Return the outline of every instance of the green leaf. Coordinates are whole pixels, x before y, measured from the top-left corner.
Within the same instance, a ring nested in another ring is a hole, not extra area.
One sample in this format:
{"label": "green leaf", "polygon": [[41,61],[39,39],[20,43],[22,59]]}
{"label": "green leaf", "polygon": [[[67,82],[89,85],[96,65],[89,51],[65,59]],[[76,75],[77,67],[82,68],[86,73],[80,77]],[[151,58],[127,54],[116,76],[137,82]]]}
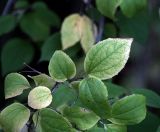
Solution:
{"label": "green leaf", "polygon": [[77,94],[75,90],[64,84],[60,84],[62,85],[59,85],[57,89],[54,91],[53,96],[53,102],[52,100],[51,107],[52,107],[58,110],[59,112],[61,108],[62,107],[68,105],[75,103],[74,102],[77,98]]}
{"label": "green leaf", "polygon": [[10,15],[5,15],[7,16],[0,16],[0,36],[7,33],[11,31],[15,28],[16,24],[16,18],[14,16]]}
{"label": "green leaf", "polygon": [[56,83],[52,78],[45,74],[39,74],[41,75],[31,76],[30,76],[34,81],[37,87],[38,86],[44,86],[50,88],[50,89],[53,88],[53,87],[55,84]]}
{"label": "green leaf", "polygon": [[105,23],[104,30],[104,38],[107,38],[112,37],[113,38],[117,36],[117,30],[115,25],[111,23],[107,23],[106,25]]}
{"label": "green leaf", "polygon": [[145,96],[146,98],[146,102],[148,106],[156,108],[160,108],[160,96],[156,93],[155,92],[148,89],[136,88],[137,89],[133,88],[135,89],[131,89],[132,93],[139,94],[141,94]]}
{"label": "green leaf", "polygon": [[108,38],[110,39],[107,39],[98,43],[90,49],[86,56],[84,63],[84,68],[88,75],[89,74],[90,76],[94,76],[99,78],[102,79],[102,80],[111,78],[119,73],[124,67],[129,57],[130,49],[132,41],[132,39],[122,39],[116,38],[118,39],[114,39]]}
{"label": "green leaf", "polygon": [[62,45],[63,49],[66,49],[73,46],[78,42],[81,41],[81,44],[84,51],[87,52],[91,47],[94,44],[95,40],[95,27],[91,20],[86,16],[81,16],[78,14],[73,14],[69,16],[68,16],[64,21],[62,25],[61,31],[62,39]]}
{"label": "green leaf", "polygon": [[111,19],[115,19],[115,14],[117,9],[121,2],[121,0],[96,0],[96,5],[99,11],[105,16]]}
{"label": "green leaf", "polygon": [[96,124],[95,126],[85,132],[106,132],[106,129],[101,127],[98,127]]}
{"label": "green leaf", "polygon": [[102,81],[96,78],[92,77],[84,79],[80,82],[79,91],[79,97],[84,106],[86,107],[94,112],[102,118],[106,118],[105,119],[109,117],[110,115],[110,107],[108,103],[107,96],[108,98],[108,92],[106,87]]}
{"label": "green leaf", "polygon": [[22,75],[17,73],[11,73],[7,75],[5,79],[5,90],[4,88],[5,94],[5,99],[11,98],[19,95],[23,93],[23,90],[27,89],[31,87],[29,83],[26,78]]}
{"label": "green leaf", "polygon": [[34,54],[34,50],[32,45],[25,40],[19,39],[20,38],[16,38],[9,40],[4,46],[2,49],[1,54],[1,58],[2,74],[5,75],[7,73],[19,70],[23,68],[24,66],[24,62],[26,63],[30,63],[32,61]]}
{"label": "green leaf", "polygon": [[112,123],[116,124],[125,125],[130,125],[137,124],[144,120],[146,115],[146,114],[145,97],[141,95],[140,95],[132,94],[134,95],[127,96],[119,100],[113,104],[112,109],[112,117],[113,118],[109,119]]}
{"label": "green leaf", "polygon": [[121,1],[120,7],[124,15],[128,17],[132,17],[141,10],[145,8],[147,5],[147,0],[122,0],[122,3]]}
{"label": "green leaf", "polygon": [[33,120],[36,127],[36,132],[73,132],[71,125],[68,120],[67,121],[64,117],[53,110],[48,108],[43,108],[45,109],[42,109],[35,113],[33,117]]}
{"label": "green leaf", "polygon": [[46,39],[49,35],[50,31],[49,26],[40,19],[39,18],[37,14],[33,12],[34,13],[28,13],[23,16],[20,22],[20,26],[22,31],[25,33],[35,41],[42,41]]}
{"label": "green leaf", "polygon": [[28,96],[28,105],[33,108],[36,109],[41,109],[46,107],[50,105],[52,101],[52,97],[50,89],[46,88],[48,87],[41,86],[37,86],[39,87],[36,87],[32,90],[30,92]]}
{"label": "green leaf", "polygon": [[109,98],[115,98],[121,96],[126,93],[126,89],[118,85],[114,84],[110,82],[105,82],[105,84],[107,87],[109,95]]}
{"label": "green leaf", "polygon": [[76,73],[76,68],[74,63],[69,56],[62,51],[58,50],[60,51],[55,51],[55,52],[52,57],[49,63],[49,68],[48,66],[50,76],[54,78],[53,79],[59,82],[62,82],[68,79],[70,79],[74,77]]}
{"label": "green leaf", "polygon": [[89,129],[95,125],[98,121],[100,118],[94,113],[86,109],[80,107],[74,106],[72,107],[68,107],[64,108],[63,113],[63,114],[69,121],[75,125],[76,125],[77,128],[81,130],[85,130]]}
{"label": "green leaf", "polygon": [[23,105],[19,103],[14,103],[12,104],[4,109],[5,110],[1,111],[0,116],[0,123],[2,127],[5,132],[20,132],[21,130],[28,121],[30,116],[30,112],[28,108],[27,108]]}
{"label": "green leaf", "polygon": [[17,0],[14,6],[16,9],[20,9],[27,8],[29,5],[28,1],[24,0]]}
{"label": "green leaf", "polygon": [[127,127],[122,125],[108,124],[107,125],[107,132],[127,132]]}
{"label": "green leaf", "polygon": [[41,54],[40,61],[49,61],[53,54],[56,50],[61,49],[61,45],[60,34],[58,33],[56,33],[54,34],[47,39],[43,45],[41,49]]}
{"label": "green leaf", "polygon": [[65,49],[66,49],[73,46],[74,45],[79,41],[80,41],[81,36],[82,24],[82,20],[80,15],[78,14],[73,14],[71,15],[66,18],[65,19],[62,24],[61,30],[62,42],[62,48]]}

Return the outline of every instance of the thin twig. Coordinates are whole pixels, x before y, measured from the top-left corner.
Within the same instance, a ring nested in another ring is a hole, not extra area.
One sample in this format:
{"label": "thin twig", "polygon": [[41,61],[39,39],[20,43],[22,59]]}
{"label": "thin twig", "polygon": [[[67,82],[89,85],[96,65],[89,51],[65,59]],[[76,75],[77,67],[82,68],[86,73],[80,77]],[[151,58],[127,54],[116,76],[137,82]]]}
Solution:
{"label": "thin twig", "polygon": [[12,4],[17,0],[8,0],[6,5],[2,13],[2,16],[6,15],[9,11],[12,6]]}
{"label": "thin twig", "polygon": [[99,21],[99,31],[97,36],[96,41],[97,42],[101,41],[103,34],[104,28],[105,18],[102,16]]}
{"label": "thin twig", "polygon": [[33,71],[39,74],[43,74],[42,73],[35,69],[29,66],[28,64],[24,63],[24,65]]}

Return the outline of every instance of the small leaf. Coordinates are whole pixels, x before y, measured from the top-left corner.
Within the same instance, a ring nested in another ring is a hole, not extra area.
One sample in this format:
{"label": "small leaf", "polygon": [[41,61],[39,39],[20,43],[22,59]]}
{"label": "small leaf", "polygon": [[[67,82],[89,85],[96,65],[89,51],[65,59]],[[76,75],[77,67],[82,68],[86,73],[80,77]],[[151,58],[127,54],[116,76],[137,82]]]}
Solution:
{"label": "small leaf", "polygon": [[132,39],[112,39],[110,38],[100,42],[96,45],[91,48],[87,54],[85,59],[84,66],[85,71],[91,76],[94,76],[99,78],[102,79],[102,80],[111,78],[119,73],[124,67],[129,57],[130,49],[132,41]]}
{"label": "small leaf", "polygon": [[9,32],[15,28],[16,24],[16,18],[14,16],[10,15],[5,15],[7,16],[0,16],[0,36]]}
{"label": "small leaf", "polygon": [[40,61],[49,61],[53,54],[56,50],[61,49],[61,45],[60,34],[58,33],[56,33],[54,34],[47,39],[43,45],[41,49],[41,54]]}
{"label": "small leaf", "polygon": [[97,123],[100,118],[94,113],[86,109],[80,107],[74,106],[72,107],[68,107],[64,108],[63,114],[71,123],[75,124],[78,129],[82,130],[86,130],[92,127]]}
{"label": "small leaf", "polygon": [[147,5],[147,0],[122,0],[122,3],[121,1],[120,7],[124,15],[128,17],[132,17],[141,10],[145,8]]}
{"label": "small leaf", "polygon": [[146,115],[146,114],[145,97],[141,95],[135,94],[136,95],[132,94],[134,95],[127,96],[119,100],[113,104],[112,109],[112,117],[113,118],[109,119],[112,123],[122,125],[130,125],[137,124],[144,120]]}
{"label": "small leaf", "polygon": [[42,21],[42,20],[38,18],[37,14],[33,12],[34,13],[28,13],[23,16],[20,22],[20,24],[21,30],[29,36],[35,41],[42,41],[46,39],[49,35],[50,31],[49,26]]}
{"label": "small leaf", "polygon": [[121,0],[96,0],[96,4],[99,11],[105,16],[111,19],[115,19],[115,14],[117,9],[121,2]]}
{"label": "small leaf", "polygon": [[105,119],[109,117],[110,115],[110,107],[108,103],[107,96],[108,98],[108,92],[106,87],[102,81],[96,78],[90,77],[85,79],[80,82],[79,91],[79,97],[84,106],[86,107],[94,112],[98,115],[102,117],[100,118],[105,118]]}
{"label": "small leaf", "polygon": [[141,94],[145,96],[146,98],[146,102],[148,106],[156,108],[160,108],[160,96],[156,93],[155,92],[148,89],[136,88],[137,89],[133,88],[135,89],[131,89],[132,93],[139,94]]}
{"label": "small leaf", "polygon": [[30,112],[28,108],[27,108],[23,105],[19,103],[14,103],[12,104],[4,109],[5,110],[1,111],[0,116],[0,123],[2,127],[5,132],[20,132],[21,130],[28,121],[30,116]]}
{"label": "small leaf", "polygon": [[107,125],[107,132],[127,132],[127,127],[122,125],[108,124]]}
{"label": "small leaf", "polygon": [[31,77],[34,81],[37,87],[38,86],[44,86],[50,88],[50,89],[53,88],[53,87],[55,84],[56,83],[52,78],[45,74],[39,74],[41,75],[31,76]]}
{"label": "small leaf", "polygon": [[30,63],[32,61],[34,54],[34,50],[32,45],[25,40],[19,39],[20,38],[16,38],[12,39],[7,42],[2,49],[1,54],[1,58],[2,74],[5,75],[7,73],[19,70],[23,68],[24,66],[24,62],[26,63]]}
{"label": "small leaf", "polygon": [[29,83],[26,78],[22,75],[17,73],[11,73],[7,75],[5,79],[5,90],[4,88],[5,92],[5,97],[6,99],[14,97],[23,93],[23,90],[27,89],[31,87]]}
{"label": "small leaf", "polygon": [[56,110],[60,111],[61,107],[68,105],[75,103],[74,102],[77,98],[77,94],[75,90],[66,85],[62,84],[58,86],[58,87],[53,94],[53,100],[51,104],[51,107],[55,108]]}
{"label": "small leaf", "polygon": [[62,82],[68,79],[70,79],[74,77],[76,73],[76,68],[74,63],[67,54],[66,54],[62,51],[55,51],[55,52],[52,57],[49,63],[49,73],[52,78],[53,76],[53,79],[59,82]]}
{"label": "small leaf", "polygon": [[36,132],[73,132],[71,125],[68,120],[67,121],[64,117],[53,110],[48,108],[43,108],[45,109],[42,109],[37,112],[33,115],[33,120],[36,127]]}
{"label": "small leaf", "polygon": [[73,14],[71,15],[66,18],[65,19],[63,22],[61,30],[62,42],[62,48],[65,49],[66,49],[73,46],[74,45],[79,41],[80,41],[81,36],[82,24],[82,20],[80,15],[78,14]]}
{"label": "small leaf", "polygon": [[52,101],[52,97],[50,89],[46,88],[48,87],[41,86],[37,86],[39,87],[36,87],[32,90],[31,91],[28,96],[28,105],[31,107],[35,109],[41,109],[46,107],[50,105]]}

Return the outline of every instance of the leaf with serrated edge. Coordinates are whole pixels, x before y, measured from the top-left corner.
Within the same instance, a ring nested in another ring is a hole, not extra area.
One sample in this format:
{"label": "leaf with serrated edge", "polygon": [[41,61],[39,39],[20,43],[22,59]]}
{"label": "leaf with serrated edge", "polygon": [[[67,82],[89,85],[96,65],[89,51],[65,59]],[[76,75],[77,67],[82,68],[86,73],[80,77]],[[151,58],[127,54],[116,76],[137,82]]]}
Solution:
{"label": "leaf with serrated edge", "polygon": [[34,109],[41,109],[46,107],[50,105],[52,101],[52,97],[50,89],[46,87],[42,86],[37,86],[39,87],[36,87],[32,90],[30,92],[28,96],[28,105]]}
{"label": "leaf with serrated edge", "polygon": [[119,39],[121,38],[114,39],[110,38],[108,39],[107,39],[98,43],[90,49],[86,56],[84,64],[84,68],[87,73],[91,76],[94,76],[99,78],[103,80],[111,78],[119,73],[124,67],[129,57],[130,50],[133,39]]}
{"label": "leaf with serrated edge", "polygon": [[22,75],[18,73],[11,73],[7,75],[5,79],[5,90],[4,88],[5,92],[5,97],[6,99],[14,97],[19,95],[22,94],[23,90],[27,89],[31,87],[29,83],[26,78]]}
{"label": "leaf with serrated edge", "polygon": [[23,105],[19,103],[14,103],[10,105],[3,110],[1,111],[0,116],[0,122],[1,126],[5,132],[20,132],[21,130],[27,122],[28,121],[30,116],[30,112],[28,108]]}
{"label": "leaf with serrated edge", "polygon": [[83,105],[94,112],[102,118],[106,119],[106,118],[110,117],[110,106],[108,102],[108,92],[106,87],[103,82],[99,79],[94,77],[89,77],[91,78],[87,78],[81,81],[79,87],[79,97]]}
{"label": "leaf with serrated edge", "polygon": [[146,115],[146,101],[144,96],[143,95],[133,94],[134,95],[127,96],[119,100],[113,104],[112,109],[112,117],[113,118],[109,119],[112,123],[122,125],[132,125],[137,124],[144,120]]}
{"label": "leaf with serrated edge", "polygon": [[53,54],[53,55],[49,63],[49,68],[48,66],[50,76],[55,80],[59,82],[62,82],[68,80],[66,79],[70,79],[74,77],[76,73],[76,68],[74,63],[69,56],[62,51],[58,50]]}

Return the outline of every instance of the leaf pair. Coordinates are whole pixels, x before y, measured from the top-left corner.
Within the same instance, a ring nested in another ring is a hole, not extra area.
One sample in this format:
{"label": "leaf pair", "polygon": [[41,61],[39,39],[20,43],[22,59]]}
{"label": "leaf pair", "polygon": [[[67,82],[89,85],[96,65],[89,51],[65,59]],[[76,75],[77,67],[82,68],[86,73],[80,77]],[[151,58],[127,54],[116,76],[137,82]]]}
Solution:
{"label": "leaf pair", "polygon": [[62,25],[61,31],[62,41],[62,48],[65,49],[66,49],[73,46],[74,45],[78,42],[80,41],[81,43],[81,45],[84,51],[86,52],[91,48],[95,41],[95,25],[93,25],[92,21],[86,16],[81,16],[78,14],[73,14],[69,16],[64,20],[64,21]]}

